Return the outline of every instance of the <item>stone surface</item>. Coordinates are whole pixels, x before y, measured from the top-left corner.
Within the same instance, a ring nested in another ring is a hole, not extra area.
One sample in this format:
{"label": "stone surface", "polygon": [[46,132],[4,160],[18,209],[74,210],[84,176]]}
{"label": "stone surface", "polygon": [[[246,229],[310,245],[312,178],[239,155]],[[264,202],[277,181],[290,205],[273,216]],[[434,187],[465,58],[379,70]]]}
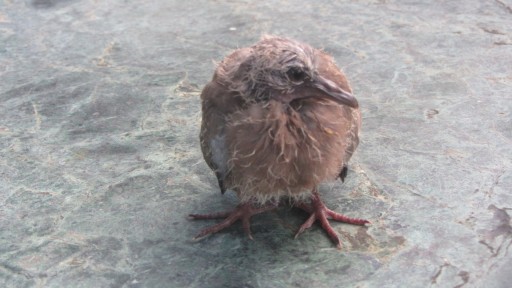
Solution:
{"label": "stone surface", "polygon": [[[0,9],[0,287],[478,287],[510,287],[512,230],[512,1],[474,1],[184,1],[3,0]],[[364,114],[362,142],[352,162],[347,183],[329,183],[320,188],[329,207],[352,216],[369,219],[373,224],[365,228],[334,224],[344,243],[343,251],[338,251],[318,226],[293,240],[293,233],[307,215],[286,208],[253,217],[254,242],[247,239],[239,225],[197,243],[190,240],[198,231],[216,221],[187,221],[186,214],[231,209],[237,202],[232,193],[221,197],[214,176],[202,159],[198,143],[200,108],[198,95],[213,73],[212,60],[219,60],[235,48],[255,43],[262,34],[275,34],[298,39],[329,51],[348,75]]]}

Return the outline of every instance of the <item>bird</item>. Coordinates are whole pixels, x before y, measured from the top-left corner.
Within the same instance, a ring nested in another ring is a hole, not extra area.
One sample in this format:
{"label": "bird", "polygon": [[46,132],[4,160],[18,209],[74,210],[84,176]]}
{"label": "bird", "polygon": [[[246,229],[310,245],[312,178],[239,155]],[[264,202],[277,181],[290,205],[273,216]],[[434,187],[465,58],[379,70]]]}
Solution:
{"label": "bird", "polygon": [[235,192],[240,202],[232,211],[204,214],[189,214],[190,219],[223,219],[220,223],[203,229],[194,239],[200,239],[223,230],[240,220],[247,236],[253,239],[250,227],[250,218],[255,215],[278,208],[283,198],[289,199],[288,203],[307,212],[309,216],[296,232],[295,238],[318,221],[337,248],[341,250],[341,241],[328,220],[363,226],[371,222],[357,218],[351,218],[327,208],[320,196],[319,184],[340,178],[343,182],[347,174],[347,164],[358,145],[361,120],[359,105],[343,72],[337,67],[333,58],[324,51],[293,39],[277,36],[264,36],[252,46],[236,49],[218,64],[211,81],[205,85],[201,93],[202,118],[200,136],[201,149],[206,162],[216,175],[221,193],[230,190]]}

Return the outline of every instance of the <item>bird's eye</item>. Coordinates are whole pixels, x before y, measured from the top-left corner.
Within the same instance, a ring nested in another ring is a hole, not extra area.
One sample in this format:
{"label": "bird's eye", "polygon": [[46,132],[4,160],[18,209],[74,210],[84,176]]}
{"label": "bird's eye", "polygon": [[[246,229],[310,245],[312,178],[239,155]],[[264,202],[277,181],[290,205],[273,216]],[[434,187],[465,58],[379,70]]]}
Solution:
{"label": "bird's eye", "polygon": [[301,68],[297,67],[291,67],[286,73],[289,80],[290,80],[293,82],[300,82],[304,81],[307,77],[307,75]]}

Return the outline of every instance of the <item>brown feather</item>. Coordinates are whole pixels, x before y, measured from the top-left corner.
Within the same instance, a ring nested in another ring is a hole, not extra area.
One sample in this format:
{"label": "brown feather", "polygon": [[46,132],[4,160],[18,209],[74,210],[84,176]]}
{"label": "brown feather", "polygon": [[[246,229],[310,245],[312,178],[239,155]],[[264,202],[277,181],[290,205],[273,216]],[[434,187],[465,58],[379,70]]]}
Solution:
{"label": "brown feather", "polygon": [[[291,65],[302,65],[311,78],[320,75],[333,82],[343,90],[352,92],[348,82],[331,57],[325,53],[294,41],[276,37],[264,39],[252,47],[237,50],[223,60],[217,68],[212,80],[204,89],[201,95],[203,114],[200,139],[203,155],[210,168],[216,171],[225,188],[234,190],[239,196],[241,202],[252,202],[263,203],[286,196],[298,199],[307,198],[318,184],[335,179],[351,157],[358,144],[358,135],[361,124],[359,108],[352,108],[311,94],[317,91],[292,87],[289,80],[282,77],[285,68]],[[287,95],[295,96],[301,93],[309,93],[307,97],[287,102]]]}

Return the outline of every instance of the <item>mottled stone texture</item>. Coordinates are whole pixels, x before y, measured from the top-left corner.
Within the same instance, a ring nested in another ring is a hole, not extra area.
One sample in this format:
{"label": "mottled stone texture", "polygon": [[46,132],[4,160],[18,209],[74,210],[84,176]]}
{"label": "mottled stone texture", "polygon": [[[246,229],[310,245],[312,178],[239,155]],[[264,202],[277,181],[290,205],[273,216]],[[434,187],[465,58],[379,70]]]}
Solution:
{"label": "mottled stone texture", "polygon": [[[510,287],[512,270],[512,193],[512,1],[188,1],[2,0],[0,6],[0,287],[484,287]],[[221,198],[214,176],[201,157],[198,140],[200,117],[199,93],[214,71],[212,60],[219,60],[235,48],[256,42],[263,33],[293,37],[330,52],[347,74],[360,101],[364,118],[362,142],[352,162],[346,184],[336,182],[320,187],[328,206],[347,215],[369,219],[373,224],[366,228],[333,223],[345,246],[338,252],[318,226],[293,240],[293,233],[307,215],[286,208],[253,217],[254,242],[245,238],[240,224],[195,244],[191,239],[198,231],[216,221],[190,221],[184,216],[191,211],[207,212],[233,208],[237,200],[229,193]]]}

